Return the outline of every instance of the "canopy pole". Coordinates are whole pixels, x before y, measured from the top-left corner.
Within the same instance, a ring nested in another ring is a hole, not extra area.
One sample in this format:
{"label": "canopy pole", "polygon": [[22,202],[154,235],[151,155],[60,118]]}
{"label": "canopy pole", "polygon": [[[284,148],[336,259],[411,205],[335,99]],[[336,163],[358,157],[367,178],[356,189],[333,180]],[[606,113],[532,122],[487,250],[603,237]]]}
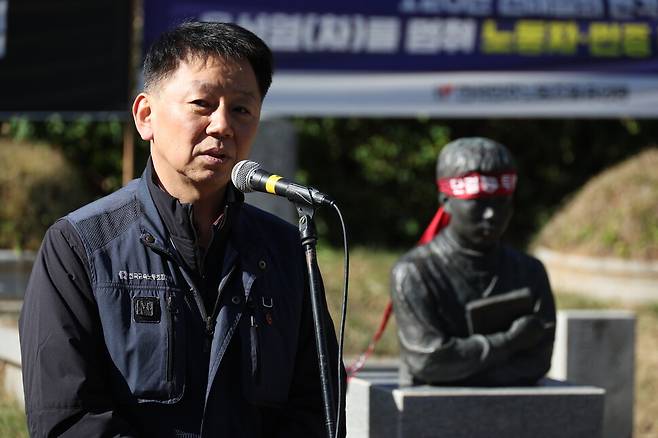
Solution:
{"label": "canopy pole", "polygon": [[122,184],[125,185],[134,178],[134,129],[131,121],[133,120],[122,122],[123,132],[123,146],[122,169]]}

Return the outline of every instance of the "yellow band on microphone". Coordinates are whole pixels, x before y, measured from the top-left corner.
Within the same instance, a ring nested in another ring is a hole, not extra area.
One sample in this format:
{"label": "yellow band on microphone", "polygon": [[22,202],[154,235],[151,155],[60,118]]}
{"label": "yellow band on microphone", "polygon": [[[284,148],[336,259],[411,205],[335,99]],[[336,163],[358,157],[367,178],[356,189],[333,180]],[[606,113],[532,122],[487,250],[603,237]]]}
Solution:
{"label": "yellow band on microphone", "polygon": [[277,181],[283,178],[282,176],[276,175],[272,175],[267,179],[266,183],[265,188],[268,193],[275,194],[275,185]]}

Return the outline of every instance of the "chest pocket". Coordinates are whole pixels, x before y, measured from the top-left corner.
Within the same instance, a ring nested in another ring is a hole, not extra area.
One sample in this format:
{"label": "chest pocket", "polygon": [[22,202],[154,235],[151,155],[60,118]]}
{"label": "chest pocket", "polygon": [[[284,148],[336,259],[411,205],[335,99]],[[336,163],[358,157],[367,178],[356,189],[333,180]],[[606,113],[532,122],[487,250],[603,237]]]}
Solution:
{"label": "chest pocket", "polygon": [[267,290],[258,286],[257,280],[245,306],[239,329],[241,342],[242,376],[244,395],[250,401],[257,404],[282,402],[287,399],[291,384],[298,339],[299,309],[295,309],[294,303],[272,294]]}
{"label": "chest pocket", "polygon": [[180,290],[163,286],[154,287],[118,285],[114,284],[98,288],[95,292],[106,344],[111,358],[131,392],[141,402],[153,401],[164,403],[173,403],[182,398],[185,372],[184,315],[181,306],[183,295]]}

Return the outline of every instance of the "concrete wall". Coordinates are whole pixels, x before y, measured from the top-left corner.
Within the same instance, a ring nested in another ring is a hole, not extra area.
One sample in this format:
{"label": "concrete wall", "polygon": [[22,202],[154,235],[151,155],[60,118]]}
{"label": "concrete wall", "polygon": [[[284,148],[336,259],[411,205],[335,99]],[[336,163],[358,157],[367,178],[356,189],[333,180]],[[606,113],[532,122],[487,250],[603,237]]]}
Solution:
{"label": "concrete wall", "polygon": [[545,264],[553,289],[573,292],[599,299],[609,299],[635,303],[658,301],[658,262],[625,260],[612,258],[601,258],[559,253],[545,248],[538,248],[534,254]]}
{"label": "concrete wall", "polygon": [[24,408],[24,395],[22,383],[21,360],[18,330],[12,327],[0,327],[0,370],[1,374],[0,379],[2,383],[4,392],[17,401]]}
{"label": "concrete wall", "polygon": [[22,298],[27,284],[34,260],[35,254],[31,252],[17,252],[12,250],[0,249],[0,298]]}

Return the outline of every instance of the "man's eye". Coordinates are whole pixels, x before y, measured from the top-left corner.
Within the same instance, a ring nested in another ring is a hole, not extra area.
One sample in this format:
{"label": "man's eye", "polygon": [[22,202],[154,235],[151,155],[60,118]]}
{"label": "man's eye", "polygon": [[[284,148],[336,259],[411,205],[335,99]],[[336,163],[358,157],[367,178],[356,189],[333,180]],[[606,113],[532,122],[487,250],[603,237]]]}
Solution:
{"label": "man's eye", "polygon": [[204,100],[198,99],[194,100],[190,103],[196,106],[204,108],[208,108],[210,106],[209,103]]}
{"label": "man's eye", "polygon": [[241,114],[250,114],[250,113],[249,109],[243,106],[238,106],[234,108],[234,112],[235,111]]}

